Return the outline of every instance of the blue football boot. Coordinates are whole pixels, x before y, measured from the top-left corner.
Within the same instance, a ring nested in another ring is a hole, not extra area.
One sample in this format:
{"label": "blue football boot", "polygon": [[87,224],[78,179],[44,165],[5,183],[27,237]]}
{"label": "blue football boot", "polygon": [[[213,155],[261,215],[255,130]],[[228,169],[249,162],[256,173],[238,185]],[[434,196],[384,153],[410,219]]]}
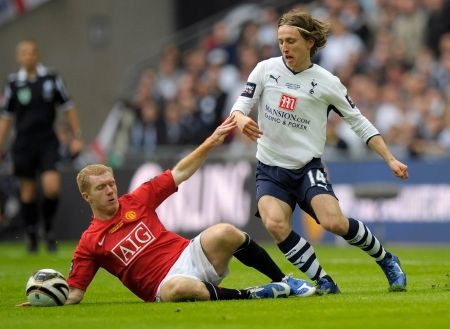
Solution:
{"label": "blue football boot", "polygon": [[338,294],[341,292],[340,291],[336,283],[328,276],[328,275],[318,279],[316,282],[316,293],[319,295],[334,294]]}
{"label": "blue football boot", "polygon": [[249,288],[246,289],[250,294],[251,299],[274,298],[287,298],[290,294],[290,289],[289,285],[283,282],[273,282],[265,285]]}
{"label": "blue football boot", "polygon": [[282,282],[283,282],[288,284],[290,288],[290,295],[296,296],[299,297],[308,297],[313,295],[316,293],[316,289],[313,285],[306,281],[292,277],[292,275],[288,275],[283,278]]}
{"label": "blue football boot", "polygon": [[406,275],[403,271],[400,265],[400,262],[397,256],[388,253],[386,257],[382,260],[377,262],[385,274],[388,280],[389,284],[389,290],[395,292],[406,291],[407,280],[406,279]]}

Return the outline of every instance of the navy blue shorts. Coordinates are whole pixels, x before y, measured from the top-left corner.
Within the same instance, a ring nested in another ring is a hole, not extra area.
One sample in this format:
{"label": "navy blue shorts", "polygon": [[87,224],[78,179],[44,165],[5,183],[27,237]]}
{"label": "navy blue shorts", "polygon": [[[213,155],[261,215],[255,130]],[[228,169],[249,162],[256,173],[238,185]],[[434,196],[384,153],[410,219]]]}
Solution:
{"label": "navy blue shorts", "polygon": [[[323,164],[319,158],[315,158],[303,167],[299,169],[292,170],[274,166],[270,166],[258,161],[256,172],[256,201],[258,202],[261,197],[265,195],[269,195],[285,202],[294,210],[296,203],[303,210],[311,216],[317,221],[317,218],[311,206],[311,201],[314,196],[321,194],[326,194],[331,195],[337,199],[331,184],[328,180]],[[255,215],[260,217],[259,212]]]}

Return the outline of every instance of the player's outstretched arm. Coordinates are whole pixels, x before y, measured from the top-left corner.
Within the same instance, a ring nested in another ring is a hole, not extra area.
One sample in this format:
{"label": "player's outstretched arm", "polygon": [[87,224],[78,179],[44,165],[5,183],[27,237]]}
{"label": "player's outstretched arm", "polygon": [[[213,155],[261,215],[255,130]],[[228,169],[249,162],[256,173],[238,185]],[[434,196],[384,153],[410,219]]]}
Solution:
{"label": "player's outstretched arm", "polygon": [[219,126],[216,129],[205,141],[192,152],[184,158],[178,162],[178,164],[172,169],[172,173],[175,183],[177,186],[193,175],[204,162],[209,152],[214,148],[224,142],[225,138],[236,126],[236,122],[234,116],[230,116]]}
{"label": "player's outstretched arm", "polygon": [[409,175],[407,165],[398,160],[394,157],[385,143],[383,139],[380,135],[378,135],[371,138],[368,143],[369,147],[380,155],[384,159],[391,170],[394,174],[396,176],[402,179],[407,179]]}

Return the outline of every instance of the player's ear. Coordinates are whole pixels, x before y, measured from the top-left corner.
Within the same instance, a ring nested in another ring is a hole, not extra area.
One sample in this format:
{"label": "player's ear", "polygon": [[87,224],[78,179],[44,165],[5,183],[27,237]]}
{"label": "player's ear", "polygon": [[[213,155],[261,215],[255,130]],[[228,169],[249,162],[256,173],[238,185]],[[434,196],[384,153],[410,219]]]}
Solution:
{"label": "player's ear", "polygon": [[87,202],[89,203],[89,194],[86,192],[82,192],[81,194],[83,199]]}
{"label": "player's ear", "polygon": [[308,38],[306,41],[308,48],[309,49],[311,49],[314,45],[315,44],[315,40],[312,38]]}

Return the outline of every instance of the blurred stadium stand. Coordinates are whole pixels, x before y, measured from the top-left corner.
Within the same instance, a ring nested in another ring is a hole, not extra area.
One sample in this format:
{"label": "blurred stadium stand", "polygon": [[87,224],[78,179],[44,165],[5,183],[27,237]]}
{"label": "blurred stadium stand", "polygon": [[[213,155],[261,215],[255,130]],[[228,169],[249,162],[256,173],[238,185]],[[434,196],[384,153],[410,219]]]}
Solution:
{"label": "blurred stadium stand", "polygon": [[[143,172],[146,177],[172,165],[199,140],[192,139],[158,142],[161,130],[167,131],[167,121],[161,129],[157,124],[144,149],[133,148],[132,140],[142,126],[142,108],[155,108],[161,117],[171,111],[171,104],[187,106],[191,96],[197,106],[194,116],[184,124],[189,127],[210,117],[198,114],[202,107],[211,110],[209,94],[202,87],[214,79],[214,67],[220,67],[223,77],[219,89],[232,100],[239,85],[239,75],[246,73],[241,55],[248,63],[276,53],[276,39],[271,39],[270,8],[278,14],[294,5],[304,6],[316,15],[332,20],[340,29],[331,32],[329,48],[342,49],[342,34],[352,40],[352,52],[343,57],[341,51],[325,52],[313,60],[334,71],[347,86],[352,97],[363,113],[377,125],[396,154],[410,165],[410,178],[406,183],[395,180],[385,166],[335,117],[330,118],[327,149],[325,157],[337,194],[346,213],[361,219],[383,231],[383,238],[390,242],[450,242],[450,175],[446,174],[450,165],[450,6],[449,1],[382,1],[335,0],[331,1],[220,1],[170,0],[161,2],[145,1],[98,0],[87,2],[72,0],[35,1],[40,4],[16,15],[14,19],[2,19],[6,7],[23,1],[0,0],[0,76],[16,70],[14,51],[17,41],[24,36],[36,39],[41,45],[43,62],[58,69],[67,81],[77,104],[85,133],[92,146],[73,163],[64,163],[64,191],[59,217],[59,238],[76,239],[89,220],[88,208],[84,206],[75,186],[75,170],[89,162],[102,161],[114,167],[121,192],[127,191],[136,174]],[[234,221],[260,239],[268,239],[258,220],[254,218],[253,163],[254,147],[236,134],[223,149],[217,152],[200,175],[168,203],[165,217],[170,228],[190,234],[217,220]],[[379,187],[380,183],[400,187],[398,196],[388,199],[356,197],[354,186]],[[164,60],[176,56],[175,89],[152,89],[156,80],[160,80]],[[14,238],[17,233],[12,222],[6,218],[0,227],[0,238]],[[223,45],[214,33],[222,22],[228,32]],[[222,179],[230,179],[229,172],[235,170],[235,185],[222,181],[219,169],[223,170]],[[14,199],[8,201],[9,217],[14,215]],[[200,129],[188,132],[197,139],[205,132]],[[216,120],[227,113],[229,103],[225,101],[221,112]],[[180,85],[193,86],[186,96]],[[5,180],[4,189],[14,189],[14,184]],[[240,195],[245,199],[238,204],[232,195]],[[414,38],[404,36],[407,31],[415,31]],[[324,234],[323,241],[333,241],[333,237]],[[214,100],[217,104],[221,98],[215,90]],[[203,182],[203,177],[212,174],[210,182]],[[213,200],[205,200],[208,190]],[[295,219],[296,227],[301,230],[300,221]],[[248,28],[250,42],[243,31]],[[186,208],[186,204],[198,206],[193,209]],[[185,77],[192,74],[194,82]],[[223,186],[234,190],[223,191]]]}

